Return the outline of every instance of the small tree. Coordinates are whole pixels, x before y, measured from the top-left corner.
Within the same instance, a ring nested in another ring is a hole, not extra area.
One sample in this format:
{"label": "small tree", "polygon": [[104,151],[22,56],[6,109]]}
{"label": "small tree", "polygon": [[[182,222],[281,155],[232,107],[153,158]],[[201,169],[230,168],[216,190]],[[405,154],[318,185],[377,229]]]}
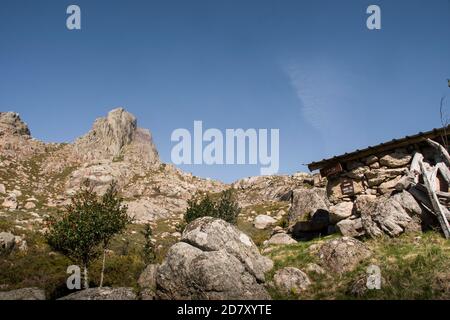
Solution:
{"label": "small tree", "polygon": [[152,238],[153,232],[150,224],[146,223],[144,227],[144,231],[143,229],[142,234],[144,237],[145,241],[143,250],[144,260],[146,264],[150,264],[154,263],[156,259],[155,248],[153,241],[152,243]]}
{"label": "small tree", "polygon": [[84,270],[84,288],[89,288],[88,273],[88,269],[92,261],[99,256],[99,245],[102,240],[102,235],[99,227],[101,224],[98,213],[100,210],[96,194],[86,181],[72,198],[70,204],[66,206],[65,210],[61,216],[53,217],[49,218],[49,231],[46,235],[46,239],[48,243],[53,249],[62,253],[74,262],[83,266]]}
{"label": "small tree", "polygon": [[49,231],[46,235],[47,242],[54,250],[59,251],[76,263],[82,265],[84,269],[84,288],[89,288],[88,273],[88,269],[91,264],[100,254],[100,247],[102,247],[104,255],[100,285],[103,285],[103,279],[105,260],[105,253],[110,241],[114,235],[122,231],[131,220],[126,214],[127,207],[122,205],[122,199],[118,195],[116,187],[116,183],[112,183],[103,197],[98,197],[89,182],[84,181],[78,192],[71,198],[71,202],[65,209],[62,215],[49,218]]}
{"label": "small tree", "polygon": [[219,218],[233,224],[237,224],[237,218],[240,212],[240,209],[232,190],[229,189],[222,192],[217,200],[213,201],[209,195],[207,194],[203,196],[196,195],[188,201],[188,207],[185,214],[184,219],[187,224],[198,218],[208,216]]}
{"label": "small tree", "polygon": [[103,287],[106,253],[107,249],[112,238],[116,235],[124,231],[127,225],[132,222],[132,218],[129,217],[127,213],[127,206],[123,204],[123,198],[120,197],[117,188],[117,184],[114,180],[109,187],[106,192],[101,198],[99,207],[100,209],[101,228],[103,252],[102,269],[101,274],[100,287]]}

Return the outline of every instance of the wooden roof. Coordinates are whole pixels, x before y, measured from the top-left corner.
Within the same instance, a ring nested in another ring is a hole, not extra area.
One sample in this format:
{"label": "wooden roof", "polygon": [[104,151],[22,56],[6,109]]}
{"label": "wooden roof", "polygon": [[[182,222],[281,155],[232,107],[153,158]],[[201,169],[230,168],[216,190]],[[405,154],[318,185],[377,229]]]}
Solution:
{"label": "wooden roof", "polygon": [[414,144],[419,143],[428,138],[433,139],[450,133],[450,126],[446,126],[448,127],[436,128],[427,132],[420,132],[417,134],[410,136],[406,136],[400,139],[396,139],[373,146],[370,146],[366,148],[330,158],[310,163],[307,165],[310,171],[314,171],[338,163],[343,163],[356,160],[362,158],[373,155]]}

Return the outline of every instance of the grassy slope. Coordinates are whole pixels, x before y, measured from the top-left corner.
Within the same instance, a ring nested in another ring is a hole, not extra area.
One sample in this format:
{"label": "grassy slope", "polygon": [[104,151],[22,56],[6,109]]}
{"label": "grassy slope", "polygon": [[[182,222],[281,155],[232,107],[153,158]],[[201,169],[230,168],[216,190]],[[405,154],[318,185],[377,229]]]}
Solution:
{"label": "grassy slope", "polygon": [[[363,263],[355,270],[340,276],[333,274],[325,276],[308,273],[314,284],[302,295],[301,299],[450,299],[450,241],[446,240],[439,234],[434,231],[419,235],[404,235],[395,239],[385,238],[365,241],[373,252],[372,257]],[[267,275],[270,281],[275,271],[283,267],[290,266],[302,269],[309,263],[317,263],[317,257],[307,248],[323,239],[310,242],[278,247],[274,248],[268,255],[275,262],[275,268]],[[358,286],[365,289],[366,270],[369,264],[374,264],[380,267],[383,280],[381,290],[357,290]],[[273,298],[295,298],[283,296],[272,290]]]}
{"label": "grassy slope", "polygon": [[[327,276],[308,273],[314,284],[300,298],[305,299],[450,299],[450,241],[446,240],[436,231],[418,235],[404,235],[395,239],[385,238],[365,241],[373,252],[372,257],[363,263],[354,271],[338,276],[334,274]],[[27,213],[17,211],[0,218],[0,231],[12,231],[16,234],[24,236],[28,244],[28,254],[16,252],[7,257],[0,257],[0,290],[9,290],[17,288],[34,286],[45,288],[49,297],[53,298],[65,295],[66,267],[72,263],[63,256],[50,250],[41,234],[27,230],[14,230],[15,220],[26,218]],[[126,286],[137,287],[137,280],[144,267],[142,252],[144,239],[141,233],[143,226],[131,225],[125,233],[116,237],[111,245],[111,250],[106,261],[105,286]],[[310,247],[335,236],[286,246],[274,246],[267,254],[274,262],[275,268],[267,274],[267,280],[271,280],[276,270],[288,266],[304,269],[307,264],[313,262],[317,263],[317,257],[311,253]],[[255,215],[272,210],[276,213],[284,204],[264,204],[258,207],[246,208],[238,222],[238,227],[251,236],[258,245],[262,247],[262,242],[270,236],[270,232],[255,229],[247,218],[247,214]],[[364,284],[366,269],[369,264],[376,264],[381,268],[383,283],[381,290],[355,290],[355,281]],[[177,240],[170,236],[160,237],[164,233],[172,232],[169,222],[161,221],[154,229],[154,235],[157,240],[157,261],[161,262],[167,250]],[[100,259],[92,265],[90,272],[92,286],[97,286],[100,278]],[[299,298],[294,296],[285,297],[271,288],[270,292],[275,299]]]}

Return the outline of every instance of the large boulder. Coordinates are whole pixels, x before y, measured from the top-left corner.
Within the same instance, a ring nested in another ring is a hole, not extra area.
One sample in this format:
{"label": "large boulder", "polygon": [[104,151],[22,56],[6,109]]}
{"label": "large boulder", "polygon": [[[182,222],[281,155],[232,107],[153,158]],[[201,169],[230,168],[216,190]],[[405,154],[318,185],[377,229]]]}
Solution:
{"label": "large boulder", "polygon": [[158,266],[157,264],[149,264],[144,270],[141,274],[138,280],[138,284],[141,290],[140,294],[142,300],[152,300],[155,298],[156,286],[156,277]]}
{"label": "large boulder", "polygon": [[316,188],[311,189],[299,189],[293,190],[292,195],[292,205],[288,216],[288,220],[290,225],[294,225],[298,222],[307,220],[314,216],[318,212],[324,211],[328,211],[330,204],[327,198],[325,189]]}
{"label": "large boulder", "polygon": [[91,288],[75,292],[57,300],[137,300],[137,296],[133,289],[134,288],[119,287],[117,288],[104,287],[100,288]]}
{"label": "large boulder", "polygon": [[392,237],[397,236],[404,232],[410,232],[421,231],[421,218],[424,213],[421,207],[410,193],[406,191],[401,192],[390,196],[375,197],[371,196],[359,196],[355,202],[356,210],[360,214],[362,225],[366,234],[372,237],[377,237],[385,234]]}
{"label": "large boulder", "polygon": [[38,288],[21,288],[23,289],[12,290],[10,291],[0,292],[0,301],[3,300],[45,300],[46,298],[45,291]]}
{"label": "large boulder", "polygon": [[0,194],[5,194],[6,193],[6,189],[5,185],[0,183]]}
{"label": "large boulder", "polygon": [[351,271],[362,261],[368,258],[371,254],[371,252],[365,244],[351,237],[343,237],[338,239],[330,240],[323,244],[320,248],[318,254],[319,259],[322,266],[331,271],[340,274]]}
{"label": "large boulder", "polygon": [[256,216],[253,222],[254,227],[261,230],[266,229],[270,226],[277,222],[276,221],[274,218],[273,218],[267,215],[260,215]]}
{"label": "large boulder", "polygon": [[157,277],[157,296],[161,299],[174,299],[178,300],[191,299],[222,300],[226,299],[235,300],[248,299],[253,300],[266,299],[270,299],[270,297],[262,284],[258,283],[257,279],[250,273],[246,269],[239,259],[225,250],[211,251],[203,251],[184,242],[180,242],[171,247],[168,253],[166,260],[158,270]]}
{"label": "large boulder", "polygon": [[279,270],[275,273],[273,280],[275,285],[282,293],[290,295],[291,294],[298,295],[305,291],[311,284],[311,282],[307,275],[302,271],[296,268],[290,267],[286,267]]}
{"label": "large boulder", "polygon": [[1,232],[0,235],[0,255],[2,254],[6,254],[10,253],[13,249],[15,245],[15,236],[12,234],[8,232]]}
{"label": "large boulder", "polygon": [[222,220],[209,217],[204,217],[194,221],[187,226],[182,235],[181,241],[170,248],[165,260],[158,269],[156,278],[158,298],[163,299],[269,299],[270,297],[264,287],[265,278],[263,274],[273,268],[273,262],[269,259],[260,255],[258,248],[248,236],[241,232],[234,226]]}
{"label": "large boulder", "polygon": [[194,221],[187,226],[183,232],[181,241],[188,243],[204,251],[211,251],[224,249],[228,252],[233,255],[245,265],[247,270],[252,274],[260,281],[264,281],[264,273],[273,268],[273,262],[269,259],[260,255],[258,248],[249,237],[234,226],[228,223],[223,220],[210,217],[204,217]]}

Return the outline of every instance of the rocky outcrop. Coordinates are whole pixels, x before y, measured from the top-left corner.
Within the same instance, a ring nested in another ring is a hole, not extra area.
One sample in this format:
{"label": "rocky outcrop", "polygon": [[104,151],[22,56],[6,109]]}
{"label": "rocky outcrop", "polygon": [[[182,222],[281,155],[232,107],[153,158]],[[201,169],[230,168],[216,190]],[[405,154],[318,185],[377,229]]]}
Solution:
{"label": "rocky outcrop", "polygon": [[249,237],[230,224],[222,220],[209,217],[205,217],[196,220],[187,226],[183,234],[180,242],[171,247],[163,264],[158,268],[156,280],[157,286],[157,296],[161,299],[269,299],[270,297],[262,284],[265,280],[264,273],[270,270],[273,265],[271,260],[260,255],[259,250]]}
{"label": "rocky outcrop", "polygon": [[183,232],[181,240],[194,246],[204,251],[212,251],[224,249],[235,257],[244,264],[248,272],[255,276],[257,280],[263,282],[265,278],[263,274],[273,267],[273,262],[269,259],[260,255],[258,248],[249,237],[234,226],[222,220],[209,217],[204,217],[191,222]]}
{"label": "rocky outcrop", "polygon": [[16,135],[28,137],[30,136],[30,131],[28,127],[20,118],[19,114],[12,112],[0,112],[0,136],[12,135]]}
{"label": "rocky outcrop", "polygon": [[412,195],[405,191],[390,196],[375,197],[371,196],[362,196],[358,197],[355,203],[356,209],[360,215],[363,228],[366,234],[372,237],[376,237],[385,234],[392,237],[397,236],[404,232],[417,231],[421,231],[421,216],[424,214],[421,208]]}
{"label": "rocky outcrop", "polygon": [[149,131],[137,127],[137,120],[133,115],[122,108],[118,108],[109,112],[106,118],[100,118],[96,120],[91,131],[87,134],[76,141],[74,145],[74,150],[79,156],[85,160],[93,160],[106,159],[115,160],[121,157],[125,157],[128,149],[135,154],[137,160],[141,161],[146,164],[152,164],[159,163],[159,157],[156,148],[153,143],[151,135]]}
{"label": "rocky outcrop", "polygon": [[158,266],[157,264],[152,264],[147,266],[141,274],[138,280],[138,284],[141,290],[140,292],[140,296],[142,300],[154,300],[155,298],[156,286],[156,277]]}
{"label": "rocky outcrop", "polygon": [[351,271],[362,261],[368,258],[371,254],[371,252],[365,244],[353,238],[347,237],[343,237],[335,240],[330,240],[321,246],[318,253],[318,257],[322,266],[331,271],[339,274]]}
{"label": "rocky outcrop", "polygon": [[45,300],[46,298],[45,291],[38,288],[21,288],[23,289],[11,290],[13,291],[0,292],[0,301],[3,300]]}
{"label": "rocky outcrop", "polygon": [[325,190],[318,188],[314,188],[312,189],[299,189],[293,190],[292,195],[292,205],[288,217],[289,224],[292,226],[293,225],[300,221],[304,221],[314,216],[317,212],[326,211],[328,212],[330,204],[327,199]]}
{"label": "rocky outcrop", "polygon": [[301,188],[310,187],[314,184],[314,178],[312,175],[305,173],[299,172],[292,175],[260,176],[249,177],[237,181],[232,184],[232,188],[238,191],[237,194],[239,203],[241,207],[244,207],[270,201],[288,201],[290,198],[292,190]]}
{"label": "rocky outcrop", "polygon": [[299,295],[307,289],[311,284],[311,282],[307,275],[302,271],[296,268],[290,267],[286,267],[281,269],[276,272],[273,279],[274,283],[278,290],[287,295]]}
{"label": "rocky outcrop", "polygon": [[104,287],[100,288],[91,288],[79,291],[66,296],[57,300],[137,300],[137,296],[133,289],[134,288],[129,288],[123,287],[115,288]]}

